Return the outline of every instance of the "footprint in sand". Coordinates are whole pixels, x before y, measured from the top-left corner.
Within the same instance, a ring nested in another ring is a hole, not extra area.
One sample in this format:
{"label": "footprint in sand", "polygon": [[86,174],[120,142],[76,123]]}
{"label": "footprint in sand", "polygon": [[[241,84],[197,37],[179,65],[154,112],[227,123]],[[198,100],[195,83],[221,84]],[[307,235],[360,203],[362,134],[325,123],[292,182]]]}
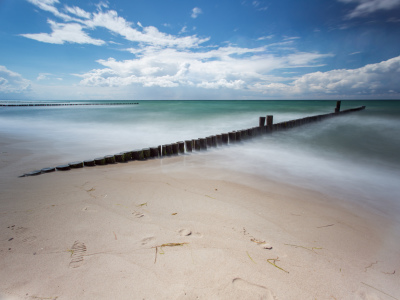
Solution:
{"label": "footprint in sand", "polygon": [[277,299],[269,289],[264,286],[254,284],[240,278],[236,278],[232,280],[232,284],[234,288],[238,293],[237,295],[239,294],[247,299],[256,299],[275,300]]}
{"label": "footprint in sand", "polygon": [[137,218],[140,218],[144,216],[144,214],[140,212],[136,211],[135,210],[132,214]]}
{"label": "footprint in sand", "polygon": [[155,238],[153,237],[147,237],[143,239],[142,238],[141,243],[143,245],[145,245],[155,240]]}
{"label": "footprint in sand", "polygon": [[71,260],[69,266],[69,267],[74,268],[80,267],[83,263],[83,258],[85,254],[87,249],[85,244],[81,242],[77,241],[75,241],[69,252],[71,252]]}
{"label": "footprint in sand", "polygon": [[30,231],[28,228],[20,227],[15,227],[15,225],[11,226],[9,226],[9,228],[15,235],[17,240],[18,240],[24,243],[29,243],[34,241],[37,239],[36,236],[31,235]]}
{"label": "footprint in sand", "polygon": [[187,229],[182,229],[178,231],[181,237],[182,236],[189,236],[200,237],[200,239],[204,235],[198,232],[192,232],[191,230]]}

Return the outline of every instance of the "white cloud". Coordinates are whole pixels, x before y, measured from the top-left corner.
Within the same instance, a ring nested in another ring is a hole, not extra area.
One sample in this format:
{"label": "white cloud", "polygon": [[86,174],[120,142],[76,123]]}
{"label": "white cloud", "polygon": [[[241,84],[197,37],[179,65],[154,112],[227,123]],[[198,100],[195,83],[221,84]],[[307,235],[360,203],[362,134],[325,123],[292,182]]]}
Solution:
{"label": "white cloud", "polygon": [[347,16],[348,19],[359,17],[364,17],[370,14],[380,10],[390,10],[400,6],[400,0],[337,0],[344,3],[356,3],[357,5],[355,9],[350,12]]}
{"label": "white cloud", "polygon": [[160,32],[157,28],[152,26],[144,27],[139,30],[132,28],[132,24],[118,15],[116,11],[111,10],[106,12],[100,12],[93,14],[93,18],[84,23],[93,28],[98,27],[103,27],[124,37],[126,40],[153,45],[168,47],[179,47],[184,48],[195,47],[204,42],[209,40],[209,38],[201,39],[196,36],[177,37]]}
{"label": "white cloud", "polygon": [[105,42],[99,39],[94,39],[89,36],[83,31],[83,27],[79,24],[75,23],[69,23],[65,24],[61,23],[57,23],[51,20],[48,20],[52,30],[52,33],[48,34],[47,33],[29,34],[21,34],[21,36],[32,39],[42,42],[56,44],[64,44],[65,42],[83,44],[103,45]]}
{"label": "white cloud", "polygon": [[289,84],[275,83],[260,83],[254,86],[255,90],[268,94],[281,94],[302,96],[315,94],[326,95],[351,95],[355,96],[372,95],[379,95],[400,94],[400,87],[398,83],[398,78],[400,78],[400,56],[379,63],[371,64],[365,66],[357,69],[345,69],[333,70],[325,72],[316,72],[303,75]]}
{"label": "white cloud", "polygon": [[268,52],[268,47],[246,48],[229,46],[212,49],[204,49],[196,51],[174,49],[170,48],[148,47],[141,49],[130,49],[137,59],[118,61],[113,58],[97,61],[106,68],[89,71],[85,74],[80,75],[83,79],[80,84],[91,86],[125,86],[131,84],[145,86],[182,87],[195,86],[210,89],[220,88],[237,89],[245,88],[261,81],[273,78],[269,73],[275,70],[283,68],[297,68],[318,66],[320,60],[331,55],[312,53],[294,52],[281,57]]}
{"label": "white cloud", "polygon": [[35,79],[39,81],[42,80],[44,80],[48,78],[48,76],[49,76],[53,75],[50,73],[39,73],[38,77]]}
{"label": "white cloud", "polygon": [[197,18],[199,14],[202,14],[202,12],[201,8],[196,7],[192,9],[192,12],[191,17],[193,18]]}
{"label": "white cloud", "polygon": [[257,39],[258,41],[262,40],[266,40],[271,39],[275,36],[273,35],[267,35],[269,36],[264,36],[260,37]]}
{"label": "white cloud", "polygon": [[2,94],[21,93],[25,92],[29,90],[31,86],[31,84],[29,80],[25,79],[19,74],[10,70],[9,70],[4,66],[0,66],[0,98]]}
{"label": "white cloud", "polygon": [[61,18],[65,21],[70,21],[72,18],[69,16],[65,14],[59,12],[57,8],[54,5],[59,3],[59,0],[26,0],[29,2],[43,10],[46,11],[53,13],[56,16]]}
{"label": "white cloud", "polygon": [[65,10],[70,13],[75,15],[81,18],[88,19],[91,17],[91,13],[89,13],[80,8],[75,6],[73,7],[65,6]]}
{"label": "white cloud", "polygon": [[[52,33],[21,34],[22,36],[43,42],[57,44],[62,44],[66,42],[72,43],[102,45],[106,43],[101,40],[91,38],[84,30],[89,28],[93,30],[97,28],[104,28],[123,37],[129,41],[165,47],[189,48],[194,47],[209,40],[209,38],[199,38],[195,35],[182,37],[178,37],[161,32],[156,27],[150,26],[144,28],[140,22],[136,23],[139,28],[134,28],[132,23],[119,16],[117,12],[113,10],[103,11],[103,8],[108,8],[107,4],[102,2],[97,5],[98,12],[93,13],[89,13],[78,7],[74,7],[64,6],[66,12],[74,15],[74,17],[59,12],[55,5],[60,3],[58,0],[27,0],[43,10],[50,12],[65,21],[72,22],[64,24],[52,21],[48,21],[52,29]],[[195,10],[196,14],[201,13],[201,10]]]}

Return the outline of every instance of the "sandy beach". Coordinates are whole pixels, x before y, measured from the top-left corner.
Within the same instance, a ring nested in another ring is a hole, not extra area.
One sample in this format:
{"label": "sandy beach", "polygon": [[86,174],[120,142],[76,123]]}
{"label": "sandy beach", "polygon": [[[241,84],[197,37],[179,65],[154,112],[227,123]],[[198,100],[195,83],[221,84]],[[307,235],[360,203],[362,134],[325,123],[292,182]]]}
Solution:
{"label": "sandy beach", "polygon": [[34,167],[46,167],[45,162],[32,161],[35,155],[24,149],[24,142],[3,138],[1,142],[0,180],[0,299],[400,299],[400,245],[399,224],[382,214],[318,192],[297,187],[293,185],[229,170],[214,168],[207,163],[207,155],[186,155],[170,158],[103,166],[18,178],[22,174]]}

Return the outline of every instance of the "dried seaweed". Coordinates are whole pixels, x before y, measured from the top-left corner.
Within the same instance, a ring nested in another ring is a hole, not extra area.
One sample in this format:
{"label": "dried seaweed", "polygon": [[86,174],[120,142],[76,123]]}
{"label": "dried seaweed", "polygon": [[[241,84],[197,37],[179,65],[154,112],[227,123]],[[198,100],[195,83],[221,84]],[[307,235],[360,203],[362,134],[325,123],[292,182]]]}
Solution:
{"label": "dried seaweed", "polygon": [[147,206],[147,202],[145,203],[144,203],[137,205],[138,207]]}
{"label": "dried seaweed", "polygon": [[314,249],[316,250],[320,250],[324,248],[318,247],[313,247],[311,248],[297,245],[289,244],[283,244],[286,245],[291,246],[297,248],[303,248],[307,250],[311,251],[315,253],[318,253],[314,251]]}
{"label": "dried seaweed", "polygon": [[155,248],[155,259],[154,263],[156,263],[158,250],[159,246],[162,252],[159,253],[161,254],[165,254],[165,253],[162,248],[164,247],[168,247],[183,246],[185,244],[189,244],[185,242],[183,243],[167,243],[153,247],[151,248]]}
{"label": "dried seaweed", "polygon": [[[289,272],[280,267],[276,265],[276,261],[279,261],[279,257],[275,258],[277,259],[267,259],[267,262],[271,264],[277,268],[287,273],[289,273]],[[271,262],[272,261],[274,262]]]}
{"label": "dried seaweed", "polygon": [[251,262],[252,260],[254,264],[255,263],[256,265],[256,263],[249,254],[247,250],[246,252],[248,256],[251,260]]}

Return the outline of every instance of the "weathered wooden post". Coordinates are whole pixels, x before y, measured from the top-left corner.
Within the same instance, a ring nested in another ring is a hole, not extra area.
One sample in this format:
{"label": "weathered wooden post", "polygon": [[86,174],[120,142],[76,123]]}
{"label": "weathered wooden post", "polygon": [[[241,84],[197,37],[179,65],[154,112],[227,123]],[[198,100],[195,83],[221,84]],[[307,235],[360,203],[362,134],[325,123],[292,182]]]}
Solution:
{"label": "weathered wooden post", "polygon": [[71,169],[69,165],[60,165],[56,167],[56,170],[61,171],[66,171]]}
{"label": "weathered wooden post", "polygon": [[127,152],[123,152],[125,161],[129,161],[132,160],[132,151],[125,151]]}
{"label": "weathered wooden post", "polygon": [[235,140],[238,142],[242,141],[241,140],[241,131],[236,131],[235,134]]}
{"label": "weathered wooden post", "polygon": [[178,155],[179,149],[178,143],[173,143],[172,146],[172,154],[174,155]]}
{"label": "weathered wooden post", "polygon": [[179,141],[178,144],[179,149],[179,153],[181,154],[185,153],[185,145],[183,141]]}
{"label": "weathered wooden post", "polygon": [[162,147],[160,144],[158,147],[158,153],[161,158],[163,154],[162,153]]}
{"label": "weathered wooden post", "polygon": [[236,140],[236,135],[235,131],[230,132],[228,133],[229,137],[229,143],[234,143]]}
{"label": "weathered wooden post", "polygon": [[124,154],[123,153],[119,153],[114,155],[115,156],[115,160],[118,162],[124,162],[125,160]]}
{"label": "weathered wooden post", "polygon": [[172,144],[167,144],[166,147],[166,155],[168,156],[172,155]]}
{"label": "weathered wooden post", "polygon": [[268,130],[272,130],[273,126],[273,115],[267,115],[267,124]]}
{"label": "weathered wooden post", "polygon": [[217,147],[217,138],[214,134],[212,137],[211,135],[212,143],[212,147]]}
{"label": "weathered wooden post", "polygon": [[115,156],[113,155],[107,155],[106,157],[105,155],[106,164],[114,164],[116,163],[115,158]]}
{"label": "weathered wooden post", "polygon": [[208,137],[206,137],[206,141],[207,147],[208,148],[212,147],[212,137],[210,136]]}
{"label": "weathered wooden post", "polygon": [[341,101],[337,101],[336,105],[335,112],[336,113],[340,112]]}
{"label": "weathered wooden post", "polygon": [[192,152],[193,145],[192,140],[186,140],[185,143],[186,148],[186,152]]}
{"label": "weathered wooden post", "polygon": [[217,145],[222,145],[223,143],[223,138],[222,134],[217,134],[216,137]]}
{"label": "weathered wooden post", "polygon": [[150,156],[153,158],[157,158],[159,155],[159,151],[158,147],[151,147],[150,150]]}
{"label": "weathered wooden post", "polygon": [[264,117],[259,117],[259,127],[261,127],[265,126],[265,124],[266,118]]}
{"label": "weathered wooden post", "polygon": [[98,165],[105,165],[106,163],[106,161],[104,157],[99,157],[101,158],[95,158],[94,161],[95,159],[95,164]]}
{"label": "weathered wooden post", "polygon": [[138,149],[140,150],[136,150],[132,151],[132,155],[134,160],[144,160],[144,154],[142,149]]}
{"label": "weathered wooden post", "polygon": [[207,142],[206,138],[201,138],[199,139],[200,141],[200,149],[203,150],[207,150]]}
{"label": "weathered wooden post", "polygon": [[[95,161],[93,160],[85,160],[84,162],[84,166],[95,166]],[[43,173],[43,168],[42,171]]]}
{"label": "weathered wooden post", "polygon": [[201,149],[200,144],[200,139],[196,139],[195,141],[194,139],[194,147],[196,151],[200,151],[200,147]]}
{"label": "weathered wooden post", "polygon": [[165,143],[163,146],[162,144],[162,156],[166,156],[167,154],[166,147]]}

